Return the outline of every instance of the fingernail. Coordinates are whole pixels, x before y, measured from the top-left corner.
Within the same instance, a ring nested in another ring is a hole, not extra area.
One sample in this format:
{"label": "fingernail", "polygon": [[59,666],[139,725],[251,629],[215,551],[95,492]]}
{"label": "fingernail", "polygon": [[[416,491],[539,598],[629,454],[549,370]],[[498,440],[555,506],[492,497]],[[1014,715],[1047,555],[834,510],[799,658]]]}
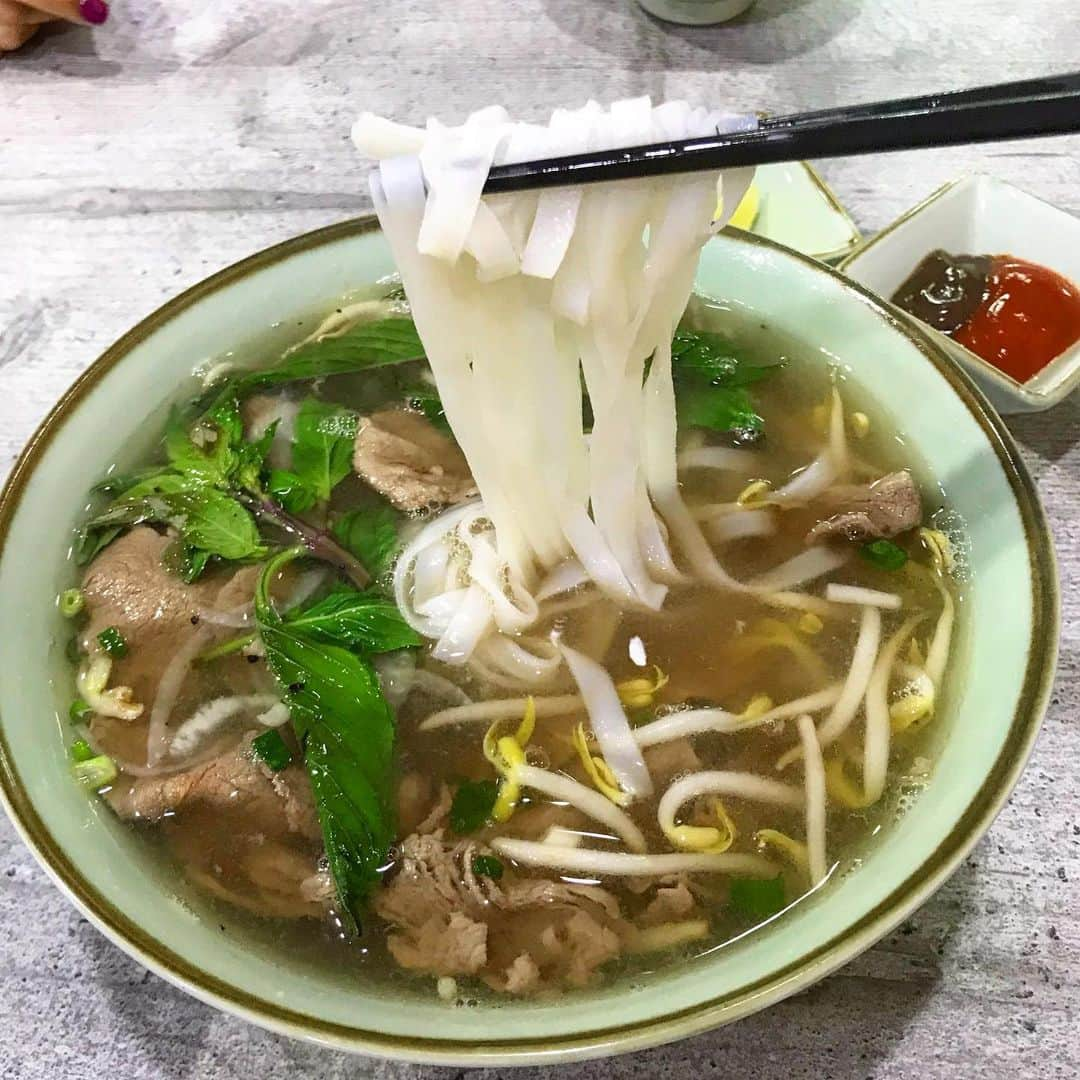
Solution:
{"label": "fingernail", "polygon": [[86,22],[95,25],[103,24],[107,20],[109,13],[109,8],[105,0],[80,0],[79,7],[80,14]]}

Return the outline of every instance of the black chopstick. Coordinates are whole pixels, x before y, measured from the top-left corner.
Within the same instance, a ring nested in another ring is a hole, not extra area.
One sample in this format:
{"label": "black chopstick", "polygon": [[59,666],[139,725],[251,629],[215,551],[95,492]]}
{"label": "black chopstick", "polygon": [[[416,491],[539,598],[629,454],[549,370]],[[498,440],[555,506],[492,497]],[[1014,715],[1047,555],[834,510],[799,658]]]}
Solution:
{"label": "black chopstick", "polygon": [[946,106],[963,106],[997,101],[1030,100],[1059,97],[1080,91],[1080,73],[1070,73],[979,87],[960,91],[953,91],[801,113],[777,116],[765,115],[760,121],[760,127],[784,127],[871,115],[883,117],[934,110]]}
{"label": "black chopstick", "polygon": [[758,129],[640,146],[492,167],[484,191],[488,194],[783,162],[985,142],[1080,132],[1080,75],[1072,74],[1044,80],[1033,80],[954,93],[904,99],[766,120]]}

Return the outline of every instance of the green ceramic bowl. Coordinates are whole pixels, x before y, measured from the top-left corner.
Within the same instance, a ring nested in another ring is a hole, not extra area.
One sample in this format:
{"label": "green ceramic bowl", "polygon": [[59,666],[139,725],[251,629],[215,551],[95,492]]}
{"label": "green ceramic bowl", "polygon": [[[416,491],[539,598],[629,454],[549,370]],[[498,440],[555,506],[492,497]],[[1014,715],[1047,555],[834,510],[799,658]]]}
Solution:
{"label": "green ceramic bowl", "polygon": [[949,491],[956,510],[967,523],[973,574],[962,622],[950,707],[939,720],[941,745],[932,780],[911,809],[871,849],[861,865],[769,926],[701,959],[558,1000],[451,1008],[435,998],[372,989],[352,976],[318,967],[218,912],[211,917],[138,836],[69,780],[62,721],[72,690],[63,648],[65,629],[52,598],[68,582],[69,530],[105,465],[154,439],[167,404],[188,391],[192,364],[240,345],[293,313],[305,312],[392,271],[390,256],[373,220],[365,219],[314,232],[265,251],[212,277],[166,305],[108,350],[76,383],[46,420],[18,462],[0,502],[0,577],[4,645],[0,658],[0,778],[7,811],[41,863],[93,923],[142,964],[204,1000],[274,1030],[338,1047],[417,1061],[477,1065],[559,1061],[631,1050],[703,1031],[765,1007],[825,976],[893,928],[940,886],[988,827],[1015,782],[1033,743],[1050,688],[1057,643],[1057,598],[1052,546],[1035,494],[1008,433],[962,373],[919,332],[894,320],[873,296],[821,265],[746,234],[723,235],[708,245],[701,264],[699,287],[816,346],[872,391],[905,439]]}

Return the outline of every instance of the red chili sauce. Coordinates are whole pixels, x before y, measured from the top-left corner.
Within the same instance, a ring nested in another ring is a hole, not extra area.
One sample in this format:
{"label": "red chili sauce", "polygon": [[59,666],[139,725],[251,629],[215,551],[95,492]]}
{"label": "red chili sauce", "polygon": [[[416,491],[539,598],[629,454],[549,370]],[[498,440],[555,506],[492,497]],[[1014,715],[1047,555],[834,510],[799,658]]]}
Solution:
{"label": "red chili sauce", "polygon": [[985,256],[953,255],[938,249],[927,256],[892,296],[893,303],[957,341],[1017,381],[1026,382],[1080,338],[1080,288],[1048,268],[1009,255]]}

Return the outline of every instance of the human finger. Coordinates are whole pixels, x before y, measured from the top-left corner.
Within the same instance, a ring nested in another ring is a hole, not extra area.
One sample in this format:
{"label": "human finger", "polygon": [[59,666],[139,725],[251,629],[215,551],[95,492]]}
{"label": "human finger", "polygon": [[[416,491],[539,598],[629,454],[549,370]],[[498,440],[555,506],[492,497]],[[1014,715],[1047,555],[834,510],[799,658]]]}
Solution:
{"label": "human finger", "polygon": [[21,47],[37,32],[38,24],[16,24],[0,22],[0,53],[12,51]]}
{"label": "human finger", "polygon": [[24,0],[25,6],[35,9],[47,18],[55,18],[81,24],[99,25],[107,20],[109,13],[109,8],[106,0]]}

